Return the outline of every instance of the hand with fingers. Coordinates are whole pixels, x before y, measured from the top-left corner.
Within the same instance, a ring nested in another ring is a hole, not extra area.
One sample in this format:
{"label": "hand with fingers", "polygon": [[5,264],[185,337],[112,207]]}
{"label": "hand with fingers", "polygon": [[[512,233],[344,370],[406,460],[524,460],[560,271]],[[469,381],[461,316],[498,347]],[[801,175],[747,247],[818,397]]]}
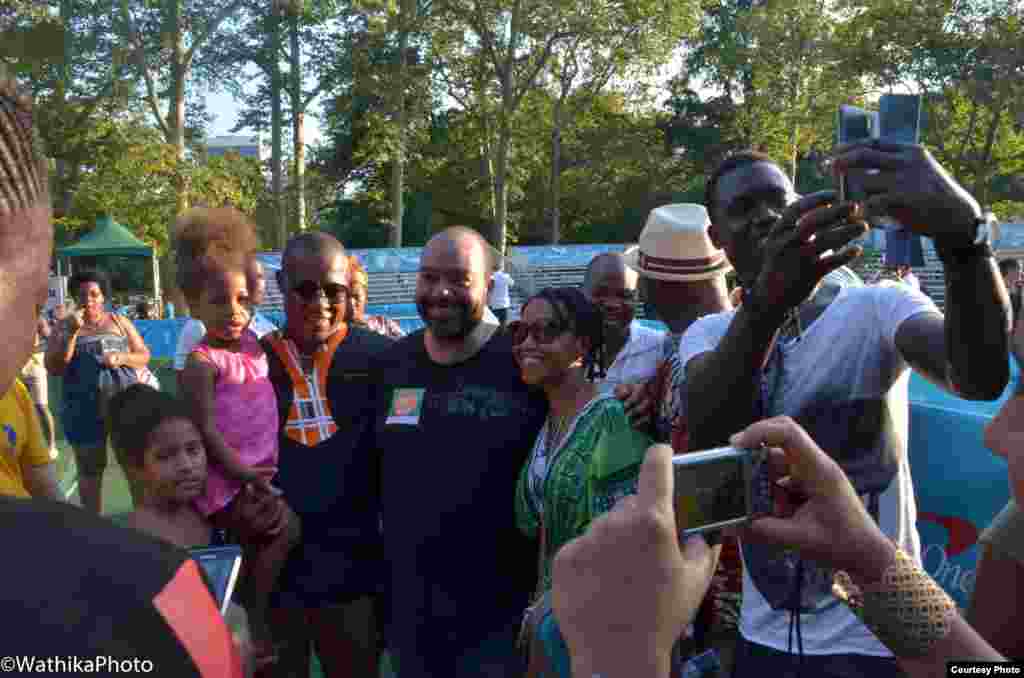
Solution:
{"label": "hand with fingers", "polygon": [[67,327],[65,331],[68,336],[73,335],[81,330],[84,325],[84,311],[80,310],[67,316],[65,323]]}
{"label": "hand with fingers", "polygon": [[856,205],[850,203],[836,204],[836,194],[830,190],[802,197],[787,208],[769,232],[762,247],[762,264],[759,274],[750,291],[751,296],[763,310],[772,309],[778,311],[779,317],[805,300],[828,273],[848,263],[861,254],[861,248],[850,243],[867,232],[868,225],[861,220]]}
{"label": "hand with fingers", "polygon": [[923,146],[875,140],[837,147],[832,165],[834,173],[858,172],[859,178],[869,196],[864,205],[865,215],[869,217],[891,216],[907,229],[922,235],[947,242],[953,246],[970,245],[974,239],[973,228],[982,211],[976,199],[953,178]]}
{"label": "hand with fingers", "polygon": [[648,383],[637,383],[633,384],[618,384],[614,390],[614,396],[622,402],[626,413],[635,429],[641,429],[649,423],[655,406],[655,401]]}
{"label": "hand with fingers", "polygon": [[825,566],[848,572],[855,580],[870,581],[881,574],[894,558],[895,546],[882,532],[868,513],[853,486],[839,465],[820,448],[800,425],[788,417],[778,417],[757,422],[729,439],[732,445],[745,448],[769,447],[773,470],[779,479],[775,515],[757,519],[738,533],[743,539],[794,548],[804,556]]}
{"label": "hand with fingers", "polygon": [[553,564],[553,608],[573,661],[573,675],[668,676],[670,648],[691,621],[708,588],[717,561],[716,554],[700,536],[689,538],[681,549],[673,506],[674,479],[671,460],[672,450],[667,444],[650,447],[640,472],[637,495],[623,498],[613,509],[593,522],[585,534],[563,546]]}

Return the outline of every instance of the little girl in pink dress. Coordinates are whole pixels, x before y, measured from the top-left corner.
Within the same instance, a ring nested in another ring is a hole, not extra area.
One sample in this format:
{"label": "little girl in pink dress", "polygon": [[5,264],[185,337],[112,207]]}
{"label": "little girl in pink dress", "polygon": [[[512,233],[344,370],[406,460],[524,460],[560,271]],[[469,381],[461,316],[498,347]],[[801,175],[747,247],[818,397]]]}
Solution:
{"label": "little girl in pink dress", "polygon": [[279,413],[274,389],[268,377],[268,361],[255,335],[248,327],[251,317],[246,269],[247,256],[229,248],[224,241],[243,242],[251,226],[234,210],[200,210],[198,216],[186,215],[178,235],[178,281],[193,313],[206,327],[206,335],[192,350],[179,377],[179,387],[202,434],[209,459],[209,472],[205,491],[196,501],[196,508],[218,528],[223,528],[243,546],[243,588],[259,662],[266,663],[275,659],[267,619],[268,600],[291,550],[297,545],[300,535],[299,520],[271,483],[278,464]]}

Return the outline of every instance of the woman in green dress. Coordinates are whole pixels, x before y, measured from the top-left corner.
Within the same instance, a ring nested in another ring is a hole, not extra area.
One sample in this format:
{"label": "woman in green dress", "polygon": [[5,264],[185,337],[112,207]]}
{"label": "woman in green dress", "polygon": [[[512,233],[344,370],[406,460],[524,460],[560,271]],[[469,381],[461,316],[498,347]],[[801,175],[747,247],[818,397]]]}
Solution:
{"label": "woman in green dress", "polygon": [[542,666],[548,665],[558,675],[569,676],[568,655],[546,600],[551,587],[551,563],[559,548],[584,532],[592,520],[610,509],[619,498],[636,493],[639,470],[650,439],[633,429],[620,402],[613,395],[602,395],[594,381],[602,376],[603,326],[601,311],[576,288],[547,288],[526,302],[519,321],[510,325],[516,358],[524,382],[543,389],[549,402],[549,415],[522,470],[516,492],[517,523],[524,532],[541,540],[537,598],[530,612],[531,644],[531,675],[538,675]]}

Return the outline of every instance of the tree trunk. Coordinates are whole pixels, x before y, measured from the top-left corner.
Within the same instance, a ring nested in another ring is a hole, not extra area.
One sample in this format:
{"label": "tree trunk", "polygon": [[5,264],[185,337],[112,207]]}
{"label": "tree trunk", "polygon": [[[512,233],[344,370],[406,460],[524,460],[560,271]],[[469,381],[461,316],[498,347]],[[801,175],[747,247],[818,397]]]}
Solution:
{"label": "tree trunk", "polygon": [[556,102],[553,113],[552,144],[550,193],[551,209],[550,242],[557,245],[560,241],[560,164],[561,134],[564,100],[561,96]]}
{"label": "tree trunk", "polygon": [[392,161],[391,192],[392,213],[389,243],[390,247],[401,247],[403,238],[404,202],[404,174],[406,154],[407,121],[406,100],[408,62],[407,53],[409,41],[410,0],[401,0],[399,12],[399,26],[398,56],[395,87],[395,105],[396,143]]}
{"label": "tree trunk", "polygon": [[791,134],[792,153],[791,160],[791,179],[794,189],[797,190],[798,156],[799,124],[794,122]]}
{"label": "tree trunk", "polygon": [[188,208],[188,188],[183,165],[185,161],[185,137],[184,133],[185,123],[185,51],[181,21],[181,0],[169,0],[167,35],[171,36],[172,42],[171,69],[171,90],[168,111],[167,125],[170,136],[168,142],[174,146],[179,167],[176,191],[176,213],[180,214]]}
{"label": "tree trunk", "polygon": [[[404,111],[398,113],[396,122],[397,130],[396,150],[392,161],[391,194],[392,207],[391,230],[389,236],[389,247],[401,247],[403,239],[403,227],[404,205],[403,195],[404,187],[404,175],[405,115]],[[401,104],[404,109],[404,97],[400,96]]]}
{"label": "tree trunk", "polygon": [[293,145],[294,163],[293,174],[295,202],[294,214],[298,228],[302,230],[306,228],[305,162],[304,125],[304,116],[305,110],[302,89],[302,69],[300,47],[300,11],[293,11],[290,18],[291,68],[291,93],[293,117]]}
{"label": "tree trunk", "polygon": [[492,244],[498,251],[500,255],[504,257],[507,232],[507,172],[509,157],[511,149],[511,131],[508,118],[510,113],[503,109],[501,117],[495,172],[494,172],[495,218],[491,228],[490,239]]}
{"label": "tree trunk", "polygon": [[[60,216],[65,216],[70,212],[71,198],[71,187],[68,181],[69,169],[66,158],[69,149],[64,145],[59,157],[55,158],[56,189],[53,196],[57,198],[57,206],[60,211]],[[62,117],[67,113],[66,101],[67,97],[67,84],[70,79],[70,67],[72,56],[72,34],[70,30],[63,30],[63,48],[64,60],[60,70],[60,75],[55,85],[55,104]],[[60,7],[60,17],[62,26],[67,27],[71,25],[73,11],[70,0],[61,0]]]}
{"label": "tree trunk", "polygon": [[984,150],[981,156],[981,162],[977,164],[976,183],[974,190],[974,197],[984,206],[988,201],[990,184],[989,180],[993,171],[992,156],[998,136],[998,129],[1001,121],[1004,104],[1004,100],[996,100],[994,106],[986,134]]}
{"label": "tree trunk", "polygon": [[280,64],[281,30],[281,17],[279,8],[275,5],[271,10],[270,33],[271,101],[271,136],[272,153],[271,162],[273,216],[278,248],[283,249],[287,240],[287,229],[282,209],[282,160],[283,150],[282,129],[283,125],[282,102],[282,80]]}
{"label": "tree trunk", "polygon": [[491,224],[497,223],[497,208],[494,155],[493,150],[492,129],[490,123],[489,114],[486,109],[486,101],[481,106],[481,124],[483,132],[482,136],[483,142],[481,146],[481,173],[485,180],[488,187],[489,201],[489,216]]}

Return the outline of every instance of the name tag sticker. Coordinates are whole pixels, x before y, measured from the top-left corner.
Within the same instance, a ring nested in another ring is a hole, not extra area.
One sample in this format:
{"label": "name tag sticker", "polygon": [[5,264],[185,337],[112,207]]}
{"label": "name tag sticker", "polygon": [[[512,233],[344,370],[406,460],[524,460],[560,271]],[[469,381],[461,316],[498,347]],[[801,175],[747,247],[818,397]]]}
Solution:
{"label": "name tag sticker", "polygon": [[394,391],[385,424],[412,425],[417,425],[419,422],[425,393],[425,389],[409,388],[399,388]]}

